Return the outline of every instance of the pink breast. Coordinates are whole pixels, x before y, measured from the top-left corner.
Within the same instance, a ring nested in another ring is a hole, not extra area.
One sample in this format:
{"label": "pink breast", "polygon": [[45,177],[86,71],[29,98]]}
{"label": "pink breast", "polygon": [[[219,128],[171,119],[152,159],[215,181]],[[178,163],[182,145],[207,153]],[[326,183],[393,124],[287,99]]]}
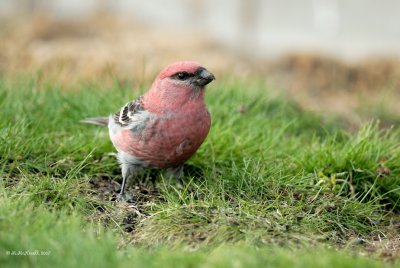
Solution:
{"label": "pink breast", "polygon": [[193,155],[204,141],[209,131],[211,121],[207,110],[198,113],[191,116],[182,116],[178,117],[174,116],[154,119],[149,121],[144,130],[139,133],[135,133],[127,129],[123,129],[111,137],[114,145],[118,150],[125,152],[145,162],[149,167],[164,168],[178,166],[182,164]]}

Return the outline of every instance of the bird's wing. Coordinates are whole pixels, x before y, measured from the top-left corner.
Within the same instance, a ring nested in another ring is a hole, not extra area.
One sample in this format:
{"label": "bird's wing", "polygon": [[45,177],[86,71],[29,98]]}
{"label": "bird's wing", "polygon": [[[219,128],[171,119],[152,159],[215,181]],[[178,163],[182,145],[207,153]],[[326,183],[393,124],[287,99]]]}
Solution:
{"label": "bird's wing", "polygon": [[136,123],[138,119],[138,115],[145,110],[143,104],[142,100],[142,96],[141,96],[135,100],[132,101],[125,104],[119,111],[114,114],[113,119],[116,124],[122,127],[127,127]]}

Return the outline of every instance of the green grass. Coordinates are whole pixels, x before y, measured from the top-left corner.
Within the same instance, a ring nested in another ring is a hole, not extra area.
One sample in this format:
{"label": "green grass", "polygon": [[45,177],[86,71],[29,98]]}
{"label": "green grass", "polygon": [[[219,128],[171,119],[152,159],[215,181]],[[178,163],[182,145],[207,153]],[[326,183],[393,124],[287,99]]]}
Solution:
{"label": "green grass", "polygon": [[[365,257],[366,247],[379,237],[392,237],[391,226],[400,208],[400,132],[398,128],[380,129],[377,122],[366,123],[357,133],[349,133],[341,128],[341,123],[334,120],[327,121],[269,93],[267,87],[261,83],[248,84],[219,81],[207,91],[207,102],[213,119],[211,132],[197,154],[189,161],[183,188],[178,188],[174,182],[165,180],[160,172],[146,172],[128,187],[154,187],[157,194],[146,196],[136,204],[118,203],[107,198],[113,194],[92,185],[113,185],[113,180],[121,181],[118,164],[110,153],[114,152],[106,129],[78,123],[81,118],[111,114],[128,100],[140,95],[126,86],[83,83],[79,87],[62,88],[48,81],[42,82],[35,79],[8,80],[4,79],[0,83],[0,226],[0,261],[11,267],[59,267],[88,266],[105,267],[115,266],[168,267],[224,267],[239,266],[308,267],[312,265],[338,267],[379,267],[383,265],[378,247],[372,251],[374,259]],[[6,252],[27,251],[51,251],[49,256],[13,256]]]}

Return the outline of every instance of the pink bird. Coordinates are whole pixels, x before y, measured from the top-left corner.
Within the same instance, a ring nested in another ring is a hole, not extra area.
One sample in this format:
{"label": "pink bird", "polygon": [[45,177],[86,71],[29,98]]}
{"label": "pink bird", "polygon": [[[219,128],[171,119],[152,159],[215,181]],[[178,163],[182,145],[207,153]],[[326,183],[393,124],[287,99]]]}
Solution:
{"label": "pink bird", "polygon": [[159,73],[149,90],[142,96],[133,101],[129,102],[113,115],[106,117],[89,118],[81,121],[87,123],[108,126],[110,138],[118,153],[117,157],[120,162],[123,180],[119,197],[123,197],[127,180],[136,175],[144,168],[168,169],[173,176],[180,180],[183,175],[183,164],[194,154],[204,141],[210,129],[211,119],[204,101],[204,92],[205,86],[215,79],[214,75],[197,63],[189,61],[173,63]]}

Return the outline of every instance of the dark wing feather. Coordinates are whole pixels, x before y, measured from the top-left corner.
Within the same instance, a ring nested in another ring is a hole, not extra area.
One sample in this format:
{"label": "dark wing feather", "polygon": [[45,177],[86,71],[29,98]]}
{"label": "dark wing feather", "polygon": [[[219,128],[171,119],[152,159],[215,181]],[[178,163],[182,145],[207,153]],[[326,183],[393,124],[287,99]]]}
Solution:
{"label": "dark wing feather", "polygon": [[144,110],[144,108],[142,100],[142,96],[130,102],[129,102],[122,107],[118,112],[114,114],[114,121],[121,126],[128,126],[134,118],[135,114],[139,112]]}

